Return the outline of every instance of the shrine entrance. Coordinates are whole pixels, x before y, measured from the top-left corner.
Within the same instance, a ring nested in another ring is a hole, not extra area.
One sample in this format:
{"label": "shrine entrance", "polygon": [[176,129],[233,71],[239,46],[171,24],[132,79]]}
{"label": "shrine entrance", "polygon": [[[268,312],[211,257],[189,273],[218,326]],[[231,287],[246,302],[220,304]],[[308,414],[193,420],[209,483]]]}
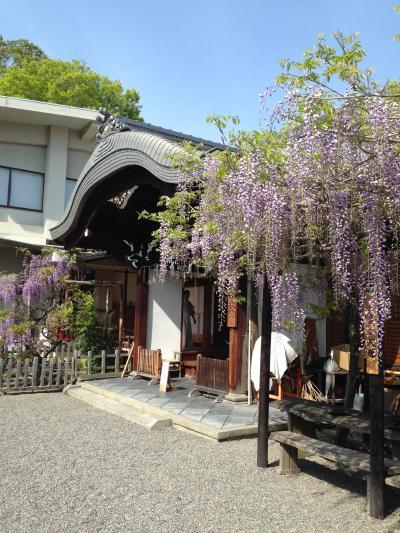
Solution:
{"label": "shrine entrance", "polygon": [[[103,252],[102,258],[91,261],[95,279],[99,279],[101,270],[107,270],[108,277],[112,276],[113,268],[123,276],[128,271],[128,282],[126,286],[124,316],[135,325],[127,327],[134,336],[134,366],[136,365],[139,346],[152,350],[160,349],[163,355],[170,356],[175,352],[181,353],[186,376],[196,376],[196,361],[198,353],[215,358],[226,359],[229,354],[229,339],[233,333],[225,326],[220,327],[216,294],[211,280],[194,277],[184,280],[172,272],[162,283],[158,278],[159,252],[152,243],[157,224],[141,216],[142,211],[153,212],[159,210],[158,203],[162,195],[172,196],[178,180],[178,171],[172,162],[174,154],[182,150],[178,142],[184,138],[167,130],[159,130],[149,125],[131,125],[122,121],[110,124],[106,123],[100,127],[99,142],[84,169],[62,219],[51,231],[52,242],[68,248],[76,247]],[[186,293],[194,308],[190,321],[191,328],[183,333],[183,305]],[[218,145],[213,146],[206,141],[199,143],[199,150],[220,149]],[[231,357],[232,367],[236,373],[242,371]],[[233,345],[235,353],[242,353],[236,341]]]}

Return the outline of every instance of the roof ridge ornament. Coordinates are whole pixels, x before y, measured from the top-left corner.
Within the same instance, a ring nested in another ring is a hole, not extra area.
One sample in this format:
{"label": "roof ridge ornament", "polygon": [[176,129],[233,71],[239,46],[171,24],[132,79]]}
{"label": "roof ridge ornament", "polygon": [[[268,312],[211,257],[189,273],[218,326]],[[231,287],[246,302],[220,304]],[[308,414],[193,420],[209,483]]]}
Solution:
{"label": "roof ridge ornament", "polygon": [[133,129],[120,118],[112,114],[105,108],[99,108],[99,113],[96,118],[96,121],[101,124],[98,131],[96,135],[96,146],[106,137],[110,134],[125,131],[130,131]]}
{"label": "roof ridge ornament", "polygon": [[114,204],[117,208],[121,210],[125,208],[130,198],[133,194],[139,187],[140,186],[136,185],[135,186],[131,188],[126,191],[124,191],[110,199],[108,199],[108,201]]}

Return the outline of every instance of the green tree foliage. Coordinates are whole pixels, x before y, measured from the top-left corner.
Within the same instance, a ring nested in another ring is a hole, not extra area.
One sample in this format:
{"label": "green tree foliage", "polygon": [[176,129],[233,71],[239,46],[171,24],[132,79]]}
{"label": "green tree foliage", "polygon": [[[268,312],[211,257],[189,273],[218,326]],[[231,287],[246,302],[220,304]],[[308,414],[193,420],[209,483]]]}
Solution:
{"label": "green tree foliage", "polygon": [[140,116],[139,93],[133,88],[124,90],[119,80],[114,81],[93,71],[83,62],[78,60],[66,61],[48,58],[40,48],[24,39],[6,41],[0,35],[0,94],[4,95],[94,109],[104,107],[113,114],[138,120],[143,120]]}
{"label": "green tree foliage", "polygon": [[25,39],[9,40],[5,40],[0,34],[0,75],[4,74],[4,73],[8,67],[15,66],[21,67],[26,61],[35,60],[42,60],[48,58],[41,48]]}
{"label": "green tree foliage", "polygon": [[60,331],[63,337],[73,340],[75,348],[80,350],[85,353],[90,350],[97,355],[104,349],[109,353],[115,346],[117,342],[115,335],[106,326],[105,322],[100,317],[96,307],[95,297],[92,289],[78,287],[73,285],[68,285],[68,296],[52,310],[47,319],[46,325],[48,332],[48,336],[52,338],[60,338]]}

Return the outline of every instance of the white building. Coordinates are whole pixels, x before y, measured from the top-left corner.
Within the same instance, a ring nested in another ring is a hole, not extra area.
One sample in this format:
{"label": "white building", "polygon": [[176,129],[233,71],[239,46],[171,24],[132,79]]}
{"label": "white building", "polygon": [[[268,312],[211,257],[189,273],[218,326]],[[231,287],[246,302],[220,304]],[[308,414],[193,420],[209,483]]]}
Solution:
{"label": "white building", "polygon": [[0,96],[0,271],[13,272],[20,269],[20,258],[16,257],[16,248],[21,247],[41,248],[49,237],[49,228],[59,221],[78,178],[93,149],[98,126],[94,120],[98,111],[4,96]]}

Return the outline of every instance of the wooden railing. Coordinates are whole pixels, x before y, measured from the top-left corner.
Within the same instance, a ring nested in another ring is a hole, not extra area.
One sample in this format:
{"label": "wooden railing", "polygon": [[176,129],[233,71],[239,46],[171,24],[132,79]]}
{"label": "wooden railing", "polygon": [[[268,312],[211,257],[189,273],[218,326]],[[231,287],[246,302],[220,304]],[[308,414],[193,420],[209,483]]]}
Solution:
{"label": "wooden railing", "polygon": [[[73,356],[76,362],[75,367],[75,378],[79,380],[85,380],[115,377],[120,377],[129,356],[128,352],[121,352],[117,349],[114,353],[108,355],[104,349],[99,355],[93,354],[91,350],[86,354],[75,351]],[[132,360],[130,359],[127,370],[130,371],[131,369]]]}
{"label": "wooden railing", "polygon": [[191,390],[196,390],[220,396],[224,395],[228,390],[228,379],[229,359],[224,359],[205,357],[199,354],[197,357],[197,363],[196,386]]}

